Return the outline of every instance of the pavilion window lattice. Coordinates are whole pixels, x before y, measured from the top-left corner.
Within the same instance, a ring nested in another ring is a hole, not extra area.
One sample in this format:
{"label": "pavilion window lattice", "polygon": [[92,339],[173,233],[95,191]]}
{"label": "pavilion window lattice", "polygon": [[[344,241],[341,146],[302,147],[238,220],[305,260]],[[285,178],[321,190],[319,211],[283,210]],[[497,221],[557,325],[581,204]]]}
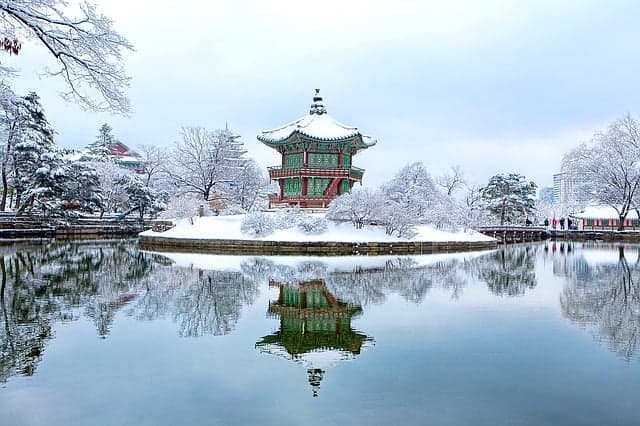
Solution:
{"label": "pavilion window lattice", "polygon": [[307,191],[308,195],[313,196],[323,196],[325,191],[331,180],[330,178],[309,178],[308,182]]}
{"label": "pavilion window lattice", "polygon": [[285,168],[291,169],[294,168],[299,168],[303,166],[303,154],[301,153],[296,153],[292,154],[287,154],[285,157]]}
{"label": "pavilion window lattice", "polygon": [[300,179],[296,178],[290,178],[284,180],[284,186],[283,191],[285,196],[299,196],[301,192],[301,186]]}
{"label": "pavilion window lattice", "polygon": [[338,158],[336,154],[312,153],[308,153],[308,163],[310,167],[333,168],[338,167]]}

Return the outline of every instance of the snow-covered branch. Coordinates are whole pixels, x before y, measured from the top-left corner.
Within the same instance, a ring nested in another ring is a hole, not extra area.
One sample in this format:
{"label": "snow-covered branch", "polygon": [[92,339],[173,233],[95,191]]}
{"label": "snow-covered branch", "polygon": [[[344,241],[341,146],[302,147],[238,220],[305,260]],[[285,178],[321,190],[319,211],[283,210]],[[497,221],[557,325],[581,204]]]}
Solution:
{"label": "snow-covered branch", "polygon": [[55,58],[57,68],[46,71],[51,75],[62,78],[68,89],[62,93],[64,99],[76,102],[84,108],[97,111],[108,111],[125,114],[130,111],[129,101],[123,91],[129,84],[130,78],[125,74],[123,64],[123,51],[133,50],[132,45],[113,29],[113,22],[97,10],[94,4],[87,1],[80,2],[77,6],[78,16],[69,16],[69,6],[66,0],[0,0],[0,34],[6,38],[16,40],[23,38],[35,40]]}

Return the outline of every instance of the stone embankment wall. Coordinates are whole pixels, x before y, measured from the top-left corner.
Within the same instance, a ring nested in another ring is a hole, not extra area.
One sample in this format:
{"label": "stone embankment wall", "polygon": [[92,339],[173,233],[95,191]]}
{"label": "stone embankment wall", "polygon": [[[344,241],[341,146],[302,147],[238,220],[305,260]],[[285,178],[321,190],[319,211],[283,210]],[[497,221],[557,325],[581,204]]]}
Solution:
{"label": "stone embankment wall", "polygon": [[71,238],[87,238],[99,236],[134,236],[151,226],[147,223],[142,226],[138,221],[129,219],[121,220],[90,218],[79,218],[65,222],[47,221],[42,219],[3,214],[0,218],[0,239],[31,238],[50,238],[54,237]]}
{"label": "stone embankment wall", "polygon": [[573,230],[569,231],[565,230],[552,230],[550,233],[551,238],[556,240],[579,241],[585,241],[589,240],[613,242],[620,241],[618,242],[640,243],[640,232],[636,231],[609,231]]}
{"label": "stone embankment wall", "polygon": [[370,242],[365,243],[343,242],[294,242],[242,240],[200,239],[185,239],[149,236],[139,236],[139,248],[157,251],[195,252],[217,254],[274,255],[345,255],[366,254],[370,255],[409,254],[416,255],[423,254],[442,253],[494,249],[498,243],[494,241],[472,242]]}

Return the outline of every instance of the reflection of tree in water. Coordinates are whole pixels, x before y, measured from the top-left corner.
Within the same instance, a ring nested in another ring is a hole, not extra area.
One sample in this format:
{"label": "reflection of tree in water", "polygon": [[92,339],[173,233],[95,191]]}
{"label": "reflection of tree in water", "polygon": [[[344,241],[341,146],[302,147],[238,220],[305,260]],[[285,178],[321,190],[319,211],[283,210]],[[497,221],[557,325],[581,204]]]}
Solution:
{"label": "reflection of tree in water", "polygon": [[0,344],[0,383],[5,381],[13,374],[32,375],[42,355],[47,340],[51,338],[52,333],[49,319],[43,314],[48,310],[42,303],[38,303],[32,295],[39,290],[35,286],[30,289],[19,279],[9,283],[7,271],[24,266],[16,259],[8,265],[4,257],[0,257],[0,266],[2,273],[2,280],[0,290],[0,303],[2,310],[2,326]]}
{"label": "reflection of tree in water", "polygon": [[371,267],[357,266],[369,264],[371,260],[329,269],[328,263],[315,260],[297,263],[292,267],[261,258],[249,258],[242,263],[239,271],[207,271],[172,266],[172,261],[165,257],[138,251],[132,242],[115,242],[64,243],[56,242],[25,248],[20,252],[0,255],[2,267],[0,349],[0,380],[15,374],[32,374],[52,334],[53,325],[58,322],[75,320],[82,316],[94,322],[99,337],[106,338],[111,332],[114,319],[119,311],[140,320],[169,319],[177,322],[180,336],[220,335],[230,333],[239,319],[243,306],[252,304],[258,293],[259,286],[273,280],[286,284],[322,280],[331,294],[350,305],[357,306],[383,302],[389,294],[395,293],[414,303],[422,302],[432,287],[448,288],[455,298],[465,286],[464,264],[458,261],[441,261],[428,266],[417,265],[412,258],[390,259]]}
{"label": "reflection of tree in water", "polygon": [[305,366],[314,397],[318,395],[322,379],[329,368],[342,361],[354,358],[360,354],[363,348],[371,345],[374,339],[353,329],[351,320],[361,314],[363,305],[383,302],[389,294],[394,293],[413,303],[421,303],[431,288],[436,287],[451,289],[453,297],[457,297],[466,284],[458,261],[445,261],[426,266],[418,265],[413,258],[401,257],[377,263],[373,266],[346,265],[329,270],[328,265],[321,262],[303,262],[294,266],[277,264],[267,259],[255,258],[243,263],[242,272],[256,281],[268,281],[270,287],[278,287],[278,300],[270,302],[267,315],[279,318],[279,330],[262,338],[255,345],[263,352],[278,355]]}
{"label": "reflection of tree in water", "polygon": [[574,281],[564,288],[560,298],[561,307],[564,315],[571,320],[586,327],[593,327],[597,333],[610,347],[614,351],[626,359],[630,359],[636,355],[640,344],[640,250],[634,263],[629,263],[622,245],[619,249],[619,261],[614,264],[601,264],[592,268],[589,281],[581,279],[579,275],[572,277]]}
{"label": "reflection of tree in water", "polygon": [[169,317],[179,324],[179,333],[184,336],[196,336],[207,333],[225,334],[232,330],[239,317],[242,305],[252,303],[258,292],[257,286],[238,272],[204,272],[192,269],[167,266],[166,258],[139,252],[132,242],[112,243],[52,243],[38,247],[31,247],[21,252],[0,257],[0,271],[3,277],[0,292],[1,323],[0,332],[0,382],[15,374],[32,375],[43,353],[48,339],[52,338],[52,325],[56,322],[72,320],[82,315],[92,320],[100,337],[108,337],[116,312],[125,309],[126,313],[142,320]]}
{"label": "reflection of tree in water", "polygon": [[518,296],[524,295],[525,291],[528,289],[534,288],[537,284],[535,269],[537,246],[512,246],[499,249],[488,255],[479,257],[468,263],[468,267],[473,274],[486,283],[490,291],[495,295]]}
{"label": "reflection of tree in water", "polygon": [[384,302],[389,294],[395,293],[412,303],[420,303],[432,287],[450,289],[454,298],[458,297],[466,285],[466,280],[462,273],[461,263],[456,260],[438,262],[427,266],[418,265],[415,260],[409,257],[392,258],[371,267],[361,267],[356,260],[352,265],[342,267],[329,271],[327,264],[319,261],[303,262],[294,266],[278,264],[268,259],[256,257],[242,263],[242,271],[245,276],[259,282],[277,281],[286,284],[293,284],[321,279],[325,282],[330,292],[343,301],[363,306]]}
{"label": "reflection of tree in water", "polygon": [[28,248],[24,251],[0,257],[0,268],[2,275],[2,286],[0,293],[3,326],[0,332],[0,379],[5,380],[13,374],[31,375],[44,351],[48,339],[52,338],[52,323],[76,319],[82,306],[86,315],[93,320],[100,336],[107,336],[115,311],[132,299],[130,285],[143,277],[149,268],[144,256],[131,248],[129,244],[119,243],[100,247],[80,244],[61,244],[57,243]]}
{"label": "reflection of tree in water", "polygon": [[178,295],[173,297],[175,306],[172,310],[175,319],[180,325],[180,335],[192,337],[200,336],[204,334],[223,335],[232,331],[239,318],[242,306],[251,304],[257,295],[258,288],[252,281],[246,280],[242,274],[237,272],[204,271],[197,271],[197,281],[192,278],[185,281],[186,285],[181,287]]}

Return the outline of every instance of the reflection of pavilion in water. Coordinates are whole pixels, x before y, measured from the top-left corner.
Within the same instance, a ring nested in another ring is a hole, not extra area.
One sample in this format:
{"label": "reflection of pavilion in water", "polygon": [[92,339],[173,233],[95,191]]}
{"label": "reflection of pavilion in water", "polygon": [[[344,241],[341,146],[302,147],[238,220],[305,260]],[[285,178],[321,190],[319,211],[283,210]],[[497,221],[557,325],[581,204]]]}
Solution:
{"label": "reflection of pavilion in water", "polygon": [[328,290],[323,279],[301,283],[294,287],[273,281],[269,281],[269,286],[279,288],[278,300],[269,303],[268,316],[280,318],[280,330],[261,339],[256,345],[261,351],[282,356],[300,363],[307,367],[308,380],[313,390],[313,397],[318,396],[319,387],[326,368],[340,361],[355,358],[372,339],[366,335],[356,332],[351,326],[352,318],[362,313],[361,306],[347,304],[338,300]]}

